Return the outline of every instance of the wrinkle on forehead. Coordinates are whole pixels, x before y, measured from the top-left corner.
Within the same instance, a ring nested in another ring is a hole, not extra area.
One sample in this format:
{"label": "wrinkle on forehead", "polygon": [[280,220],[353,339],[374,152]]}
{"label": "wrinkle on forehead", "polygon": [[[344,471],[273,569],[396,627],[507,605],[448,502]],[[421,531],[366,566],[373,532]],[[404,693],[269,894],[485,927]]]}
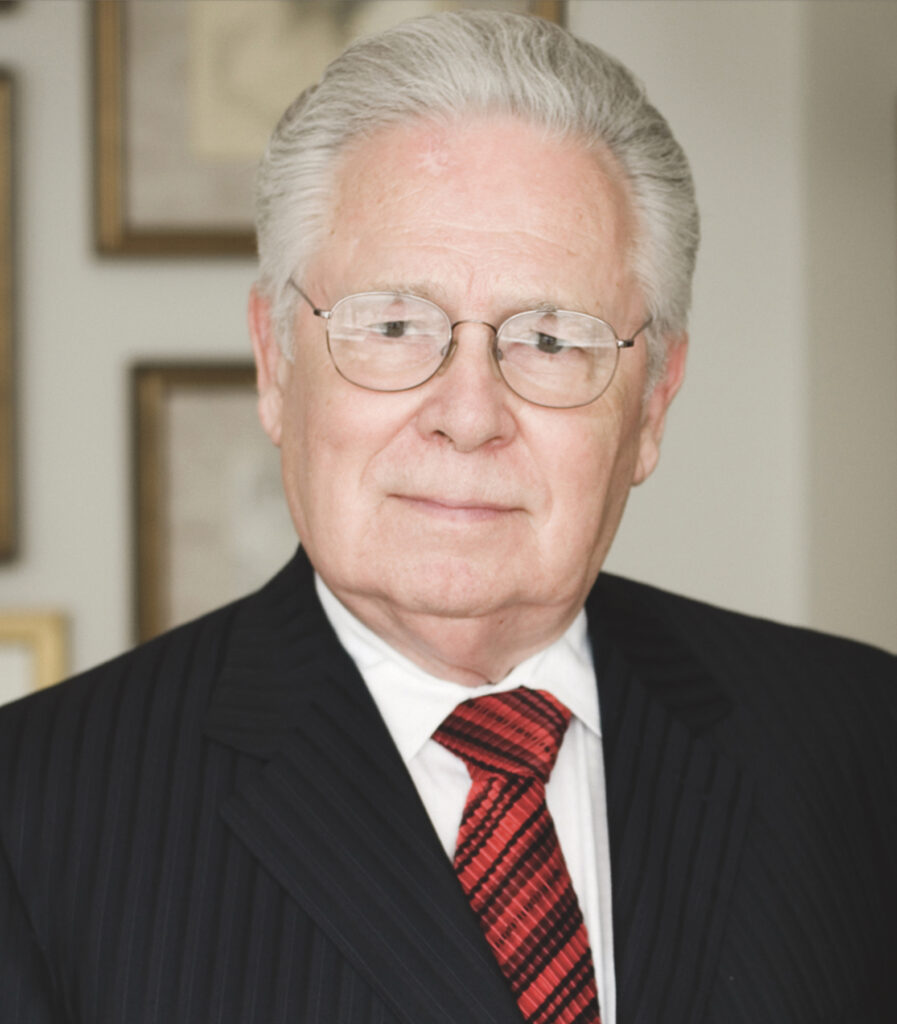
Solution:
{"label": "wrinkle on forehead", "polygon": [[[362,282],[366,290],[393,291],[419,295],[437,303],[451,315],[466,316],[473,311],[484,314],[483,304],[499,300],[500,312],[504,317],[523,310],[551,306],[600,316],[613,324],[613,314],[606,304],[632,277],[626,259],[610,262],[595,279],[593,288],[586,293],[560,294],[541,287],[518,269],[532,260],[544,260],[558,266],[575,260],[592,239],[586,234],[567,233],[562,240],[534,231],[487,231],[464,222],[441,222],[437,249],[430,238],[422,239],[417,230],[396,233],[391,240],[404,254],[413,270],[396,275],[380,271]],[[438,271],[449,263],[456,275],[464,273],[466,281],[464,291],[471,305],[462,310],[450,308],[449,295]],[[426,268],[436,268],[436,272],[426,276]],[[498,317],[499,311],[493,310],[488,315]]]}
{"label": "wrinkle on forehead", "polygon": [[[637,225],[627,177],[610,152],[511,116],[472,115],[451,120],[421,120],[385,127],[356,142],[342,154],[332,198],[329,239],[318,255],[339,253],[339,264],[360,269],[342,284],[361,290],[371,289],[374,278],[388,290],[413,290],[401,287],[409,276],[418,283],[432,278],[436,286],[449,261],[457,274],[470,275],[468,298],[475,306],[497,291],[510,303],[519,300],[530,309],[532,298],[601,315],[613,322],[606,301],[633,279],[631,253]],[[520,266],[580,264],[584,258],[598,259],[593,289],[569,295],[542,294],[533,279],[514,282]],[[401,266],[391,266],[404,279],[393,281],[385,266],[371,267],[366,255],[373,243],[379,254],[402,252]],[[510,165],[493,156],[506,151],[517,155]],[[371,215],[378,217],[376,239],[370,235]],[[571,168],[564,185],[564,179],[563,168]]]}

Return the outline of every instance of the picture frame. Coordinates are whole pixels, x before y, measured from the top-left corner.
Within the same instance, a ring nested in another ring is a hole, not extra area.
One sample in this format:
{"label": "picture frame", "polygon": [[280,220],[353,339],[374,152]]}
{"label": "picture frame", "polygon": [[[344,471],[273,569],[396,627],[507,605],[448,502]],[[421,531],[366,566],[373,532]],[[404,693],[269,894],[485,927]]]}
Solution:
{"label": "picture frame", "polygon": [[160,362],[136,364],[132,370],[135,536],[135,635],[140,642],[258,587],[291,557],[298,543],[283,493],[278,452],[258,423],[254,367],[248,362]]}
{"label": "picture frame", "polygon": [[0,611],[0,705],[57,683],[67,675],[67,642],[65,617],[57,611],[42,610],[38,611]]}
{"label": "picture frame", "polygon": [[258,0],[241,4],[223,4],[216,0],[192,0],[190,4],[126,3],[119,0],[94,0],[92,6],[93,64],[95,237],[99,253],[120,256],[251,256],[256,252],[250,200],[255,167],[268,135],[283,109],[355,35],[403,20],[412,6],[414,11],[480,6],[506,6],[563,22],[566,0],[414,0],[356,0],[352,3],[300,0]]}
{"label": "picture frame", "polygon": [[14,85],[12,75],[0,69],[0,560],[10,560],[17,552],[16,445],[15,441],[16,395],[14,338],[15,326],[13,191],[14,185]]}

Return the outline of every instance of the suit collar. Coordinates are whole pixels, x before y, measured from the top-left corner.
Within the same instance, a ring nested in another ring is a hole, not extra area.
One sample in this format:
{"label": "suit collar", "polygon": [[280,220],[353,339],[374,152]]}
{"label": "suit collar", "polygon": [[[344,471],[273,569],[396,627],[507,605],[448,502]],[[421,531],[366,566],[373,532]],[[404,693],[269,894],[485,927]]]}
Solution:
{"label": "suit collar", "polygon": [[351,675],[352,663],[340,646],[317,599],[313,584],[313,569],[301,549],[289,563],[259,591],[238,604],[225,655],[206,721],[207,735],[241,751],[265,757],[272,755],[303,719],[309,706],[330,692],[332,676],[345,682],[347,674]]}
{"label": "suit collar", "polygon": [[[245,752],[269,756],[301,720],[309,704],[332,693],[332,685],[375,710],[351,659],[341,646],[315,593],[312,568],[302,550],[260,591],[241,602],[207,719],[206,734]],[[617,722],[628,692],[627,681],[637,678],[642,696],[665,707],[672,717],[698,737],[729,717],[733,705],[715,677],[652,606],[655,591],[603,572],[586,604],[590,641],[596,655],[603,729]]]}

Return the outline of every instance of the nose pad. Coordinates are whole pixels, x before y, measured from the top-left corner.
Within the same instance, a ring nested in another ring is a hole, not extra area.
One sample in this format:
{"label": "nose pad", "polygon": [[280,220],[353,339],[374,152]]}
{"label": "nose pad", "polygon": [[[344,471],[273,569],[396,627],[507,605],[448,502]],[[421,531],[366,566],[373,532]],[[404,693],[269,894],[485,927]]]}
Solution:
{"label": "nose pad", "polygon": [[490,365],[492,369],[493,375],[496,380],[504,382],[504,377],[500,366],[500,362],[504,355],[498,347],[497,340],[497,335],[493,334],[492,342],[489,349],[490,355]]}
{"label": "nose pad", "polygon": [[457,343],[453,334],[448,344],[441,352],[442,360],[436,372],[437,376],[442,375],[447,369],[452,360],[457,347]]}

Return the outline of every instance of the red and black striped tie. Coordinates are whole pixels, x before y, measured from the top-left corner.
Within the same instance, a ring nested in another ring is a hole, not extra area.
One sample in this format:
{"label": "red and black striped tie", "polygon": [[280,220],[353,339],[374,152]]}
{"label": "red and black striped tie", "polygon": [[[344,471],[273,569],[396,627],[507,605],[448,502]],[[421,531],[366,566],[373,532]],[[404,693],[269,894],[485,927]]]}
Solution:
{"label": "red and black striped tie", "polygon": [[472,781],[460,827],[454,861],[456,873],[528,1024],[600,1024],[598,997],[591,952],[583,919],[545,799],[545,788],[571,715],[568,709],[549,693],[520,688],[464,701],[441,725],[432,737],[466,762]]}

